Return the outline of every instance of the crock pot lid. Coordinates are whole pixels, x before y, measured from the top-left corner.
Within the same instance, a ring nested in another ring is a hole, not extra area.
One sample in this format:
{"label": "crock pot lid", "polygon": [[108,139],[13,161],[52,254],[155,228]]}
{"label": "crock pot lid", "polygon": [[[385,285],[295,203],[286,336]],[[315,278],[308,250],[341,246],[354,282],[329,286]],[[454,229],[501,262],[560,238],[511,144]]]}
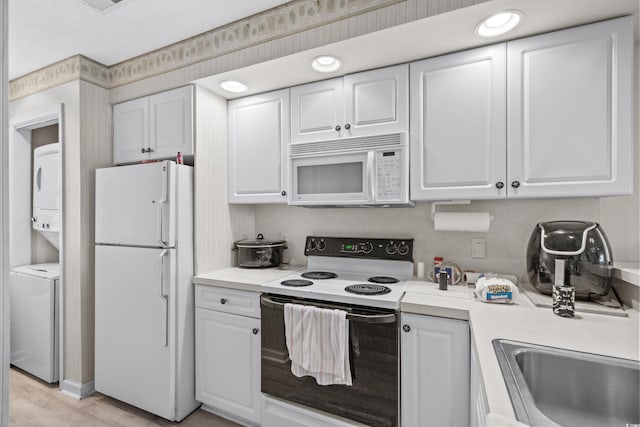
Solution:
{"label": "crock pot lid", "polygon": [[256,240],[240,240],[235,243],[236,247],[251,248],[256,248],[275,247],[282,246],[287,242],[284,240],[265,240],[262,234],[258,234]]}
{"label": "crock pot lid", "polygon": [[573,221],[554,221],[539,223],[542,235],[541,244],[543,250],[549,253],[557,255],[577,255],[583,252],[586,246],[586,239],[587,233],[597,227],[598,224],[593,222]]}

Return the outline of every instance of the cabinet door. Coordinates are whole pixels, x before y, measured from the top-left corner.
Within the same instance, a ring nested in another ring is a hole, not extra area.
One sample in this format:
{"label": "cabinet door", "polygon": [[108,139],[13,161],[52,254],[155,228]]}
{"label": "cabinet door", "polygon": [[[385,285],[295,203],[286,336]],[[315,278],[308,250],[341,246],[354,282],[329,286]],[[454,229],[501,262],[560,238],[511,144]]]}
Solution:
{"label": "cabinet door", "polygon": [[193,130],[194,126],[193,113],[193,85],[179,88],[149,96],[150,126],[150,159],[175,158],[178,152],[187,155],[193,154]]}
{"label": "cabinet door", "polygon": [[504,187],[506,172],[505,164],[506,152],[506,111],[505,44],[491,46],[410,63],[411,85],[411,200],[477,199],[503,198],[506,194]]}
{"label": "cabinet door", "polygon": [[468,426],[469,390],[470,381],[469,372],[470,357],[469,352],[469,327],[467,321],[409,314],[402,314],[401,351],[401,418],[403,427],[438,426]]}
{"label": "cabinet door", "polygon": [[344,136],[357,136],[408,131],[409,115],[409,68],[408,63],[396,66],[378,69],[350,75],[344,76]]}
{"label": "cabinet door", "polygon": [[137,162],[148,159],[148,154],[141,151],[149,146],[149,101],[146,97],[129,101],[114,105],[113,110],[114,136],[114,164],[119,164]]}
{"label": "cabinet door", "polygon": [[228,314],[206,309],[196,308],[195,330],[196,334],[196,399],[215,410],[221,411],[256,424],[260,423],[261,406],[260,377],[260,319]]}
{"label": "cabinet door", "polygon": [[343,115],[343,78],[332,79],[291,88],[291,143],[332,139],[342,137],[344,128]]}
{"label": "cabinet door", "polygon": [[632,190],[633,160],[632,132],[633,17],[626,17],[604,22],[523,39],[508,43],[508,135],[509,141],[508,164],[508,184],[509,197],[554,197],[629,194]]}
{"label": "cabinet door", "polygon": [[289,115],[289,88],[268,93],[235,100],[228,103],[229,119],[229,203],[286,203],[288,190],[288,148],[290,130]]}

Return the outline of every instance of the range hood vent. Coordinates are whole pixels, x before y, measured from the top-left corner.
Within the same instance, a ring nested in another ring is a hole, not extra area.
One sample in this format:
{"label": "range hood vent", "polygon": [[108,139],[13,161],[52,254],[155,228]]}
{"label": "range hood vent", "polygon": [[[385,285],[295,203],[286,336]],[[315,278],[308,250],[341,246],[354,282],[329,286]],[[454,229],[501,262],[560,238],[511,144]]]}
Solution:
{"label": "range hood vent", "polygon": [[95,9],[102,11],[117,4],[121,2],[123,0],[84,0],[88,5]]}

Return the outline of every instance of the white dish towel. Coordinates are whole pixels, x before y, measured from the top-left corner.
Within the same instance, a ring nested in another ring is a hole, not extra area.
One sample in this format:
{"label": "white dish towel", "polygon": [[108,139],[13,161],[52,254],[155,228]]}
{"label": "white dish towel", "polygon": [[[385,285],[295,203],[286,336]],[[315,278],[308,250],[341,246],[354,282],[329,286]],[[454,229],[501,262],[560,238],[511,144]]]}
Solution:
{"label": "white dish towel", "polygon": [[291,362],[291,372],[298,377],[309,375],[314,377],[319,385],[341,384],[351,386],[352,380],[349,359],[349,322],[346,318],[346,311],[334,309],[323,309],[318,307],[286,303],[284,309],[285,336]]}

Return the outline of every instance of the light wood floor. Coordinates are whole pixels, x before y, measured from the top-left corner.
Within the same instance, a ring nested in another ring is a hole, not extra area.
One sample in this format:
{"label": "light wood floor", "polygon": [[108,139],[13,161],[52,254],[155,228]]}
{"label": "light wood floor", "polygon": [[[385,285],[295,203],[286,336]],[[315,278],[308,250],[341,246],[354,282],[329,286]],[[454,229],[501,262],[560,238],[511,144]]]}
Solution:
{"label": "light wood floor", "polygon": [[193,427],[197,426],[218,427],[234,427],[236,424],[199,409],[179,423],[173,423],[159,417],[98,393],[79,401],[64,395],[60,392],[57,384],[53,385],[45,383],[18,369],[11,368],[10,377],[10,427],[69,427],[146,426],[176,426]]}

